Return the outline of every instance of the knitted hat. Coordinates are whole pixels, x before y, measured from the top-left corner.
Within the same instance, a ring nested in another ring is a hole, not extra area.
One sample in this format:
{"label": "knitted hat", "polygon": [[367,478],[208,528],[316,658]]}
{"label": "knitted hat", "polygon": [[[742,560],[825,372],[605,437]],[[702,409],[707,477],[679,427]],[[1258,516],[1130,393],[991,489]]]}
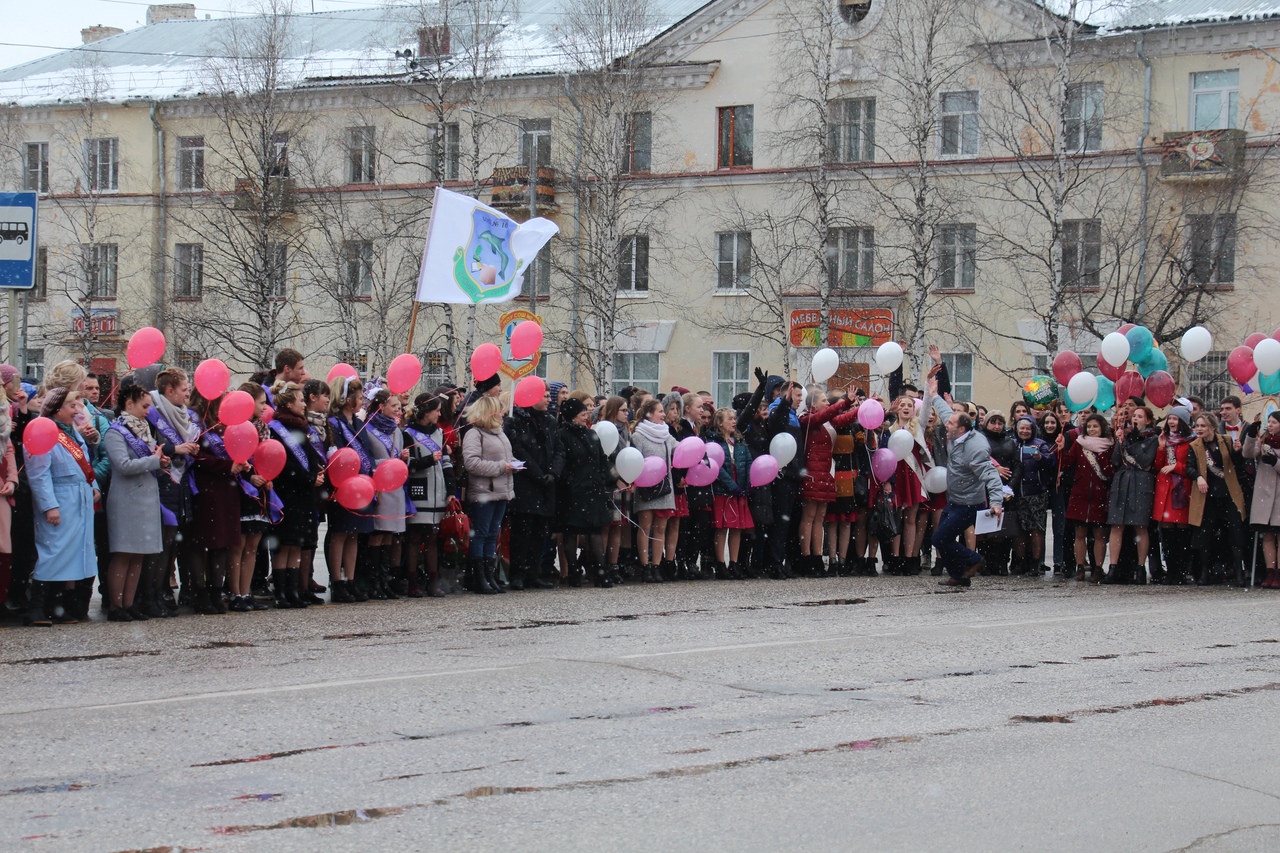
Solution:
{"label": "knitted hat", "polygon": [[582,401],[571,397],[560,405],[560,418],[566,422],[571,422],[579,414],[586,410],[586,406]]}
{"label": "knitted hat", "polygon": [[484,380],[476,380],[475,385],[477,391],[483,394],[500,385],[501,381],[498,373]]}
{"label": "knitted hat", "polygon": [[690,393],[689,389],[679,386],[672,386],[671,391],[682,395]]}
{"label": "knitted hat", "polygon": [[20,376],[18,369],[6,363],[7,364],[0,364],[0,385],[8,385],[14,379]]}
{"label": "knitted hat", "polygon": [[1007,420],[1001,410],[989,410],[984,421],[984,426],[993,419],[998,418],[1003,421]]}
{"label": "knitted hat", "polygon": [[1176,406],[1169,410],[1169,414],[1176,417],[1189,427],[1191,424],[1191,413],[1189,408],[1182,406]]}
{"label": "knitted hat", "polygon": [[70,390],[65,387],[59,385],[49,389],[44,399],[40,414],[44,417],[50,418],[57,414],[64,404]]}
{"label": "knitted hat", "polygon": [[565,383],[557,381],[547,383],[547,387],[549,392],[549,403],[547,413],[554,417],[558,415],[559,407],[559,396],[561,389],[567,387]]}

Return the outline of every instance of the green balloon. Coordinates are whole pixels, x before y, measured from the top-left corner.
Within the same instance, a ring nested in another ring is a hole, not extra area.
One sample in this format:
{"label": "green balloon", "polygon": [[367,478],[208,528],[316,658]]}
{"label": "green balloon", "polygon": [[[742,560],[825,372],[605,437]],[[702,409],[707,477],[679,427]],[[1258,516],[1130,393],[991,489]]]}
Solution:
{"label": "green balloon", "polygon": [[1032,377],[1023,387],[1023,400],[1031,409],[1046,409],[1058,398],[1059,386],[1051,377],[1040,375]]}

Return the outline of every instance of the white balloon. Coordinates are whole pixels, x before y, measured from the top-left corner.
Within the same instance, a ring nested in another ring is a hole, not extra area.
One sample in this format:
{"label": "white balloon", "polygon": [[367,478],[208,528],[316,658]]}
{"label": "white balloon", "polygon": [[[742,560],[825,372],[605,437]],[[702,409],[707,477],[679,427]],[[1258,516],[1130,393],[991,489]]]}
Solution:
{"label": "white balloon", "polygon": [[640,450],[634,447],[628,447],[619,452],[614,463],[620,477],[624,482],[632,483],[639,477],[643,470],[644,458]]}
{"label": "white balloon", "polygon": [[1189,363],[1197,361],[1203,358],[1211,351],[1213,344],[1212,334],[1204,326],[1195,326],[1185,332],[1181,340],[1181,352],[1184,359]]}
{"label": "white balloon", "polygon": [[1118,332],[1114,332],[1105,336],[1100,347],[1100,353],[1106,362],[1114,367],[1122,367],[1127,363],[1130,352],[1130,345],[1126,337]]}
{"label": "white balloon", "polygon": [[834,375],[839,365],[839,357],[835,350],[828,348],[823,348],[814,355],[811,365],[811,371],[814,382],[823,383]]}
{"label": "white balloon", "polygon": [[933,468],[926,473],[924,480],[924,485],[927,491],[932,494],[939,494],[947,491],[948,469],[945,467],[939,466]]}
{"label": "white balloon", "polygon": [[784,467],[794,459],[797,451],[796,441],[791,434],[784,432],[774,436],[769,445],[769,453],[777,460],[780,467]]}
{"label": "white balloon", "polygon": [[882,375],[887,375],[898,369],[903,364],[903,350],[897,342],[890,341],[883,344],[878,348],[875,356],[878,369]]}
{"label": "white balloon", "polygon": [[607,421],[601,421],[595,424],[593,428],[599,437],[603,451],[606,456],[610,455],[617,447],[619,440],[619,435],[617,427],[614,423]]}
{"label": "white balloon", "polygon": [[1095,375],[1087,371],[1082,371],[1071,378],[1067,387],[1067,394],[1070,400],[1078,406],[1086,406],[1094,402],[1098,393],[1098,383]]}
{"label": "white balloon", "polygon": [[1268,337],[1259,342],[1254,348],[1254,361],[1259,373],[1265,376],[1280,370],[1280,342]]}
{"label": "white balloon", "polygon": [[906,459],[912,452],[915,442],[914,436],[910,432],[905,429],[897,429],[889,436],[888,443],[888,448],[895,456],[900,461]]}

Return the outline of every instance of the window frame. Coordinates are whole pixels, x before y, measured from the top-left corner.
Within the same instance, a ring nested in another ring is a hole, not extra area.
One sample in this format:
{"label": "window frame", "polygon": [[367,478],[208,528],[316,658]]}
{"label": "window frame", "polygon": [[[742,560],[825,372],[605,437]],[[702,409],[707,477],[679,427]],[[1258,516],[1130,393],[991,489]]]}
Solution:
{"label": "window frame", "polygon": [[[1207,288],[1232,288],[1235,282],[1238,229],[1237,213],[1191,214],[1187,216],[1187,261],[1190,280],[1196,285]],[[1203,255],[1202,249],[1207,247],[1210,251],[1207,259],[1208,267],[1203,276],[1200,272]]]}
{"label": "window frame", "polygon": [[1227,396],[1238,393],[1227,366],[1230,352],[1222,349],[1210,352],[1202,359],[1187,365],[1186,386],[1190,394],[1204,400],[1209,411],[1215,411],[1220,401]]}
{"label": "window frame", "polygon": [[[619,295],[630,296],[647,296],[650,290],[649,273],[650,243],[648,234],[632,234],[620,239],[618,254],[618,273],[617,288]],[[628,284],[624,288],[624,280]]]}
{"label": "window frame", "polygon": [[376,127],[372,126],[347,127],[347,184],[370,184],[375,183],[377,175]]}
{"label": "window frame", "polygon": [[204,136],[184,136],[177,139],[177,161],[176,165],[178,190],[184,192],[199,192],[206,190],[205,181],[204,165],[206,147]]}
{"label": "window frame", "polygon": [[343,299],[350,301],[366,301],[372,299],[374,278],[374,243],[370,240],[348,240],[343,242],[341,265],[341,294]]}
{"label": "window frame", "polygon": [[[1189,91],[1189,130],[1200,131],[1237,128],[1239,121],[1239,68],[1190,72]],[[1224,99],[1219,102],[1218,118],[1212,127],[1199,127],[1197,102],[1200,97],[1214,95]],[[1235,85],[1198,87],[1197,81],[1202,76],[1231,73],[1236,74]]]}
{"label": "window frame", "polygon": [[[24,191],[45,195],[49,195],[49,142],[28,142],[24,144],[23,181]],[[35,166],[31,165],[33,151],[36,156]]]}
{"label": "window frame", "polygon": [[[536,168],[551,165],[553,123],[551,118],[530,118],[520,120],[517,142],[519,160],[518,165],[530,168]],[[537,162],[530,162],[530,153]],[[545,147],[545,161],[543,157]]]}
{"label": "window frame", "polygon": [[1061,286],[1064,291],[1079,292],[1096,292],[1100,287],[1101,257],[1102,240],[1101,235],[1101,221],[1097,219],[1064,220],[1061,241],[1063,249],[1061,275]]}
{"label": "window frame", "polygon": [[[981,134],[979,121],[981,105],[981,95],[979,89],[963,89],[940,92],[938,105],[939,115],[938,123],[939,133],[938,152],[940,157],[955,159],[978,157],[981,152]],[[947,97],[966,96],[972,95],[973,105],[972,110],[947,110]],[[955,151],[947,151],[948,129],[948,120],[957,119],[958,124],[955,136],[957,146]],[[972,150],[967,150],[967,141],[972,138]],[[969,117],[972,121],[970,127]]]}
{"label": "window frame", "polygon": [[268,245],[268,267],[264,272],[266,283],[266,298],[275,301],[282,301],[287,299],[289,294],[288,279],[288,244],[284,242],[273,242]]}
{"label": "window frame", "polygon": [[[748,292],[751,285],[752,247],[752,231],[726,231],[715,233],[717,252],[715,293],[720,294]],[[731,253],[726,257],[726,238],[730,243]]]}
{"label": "window frame", "polygon": [[[658,395],[661,384],[661,352],[653,351],[614,351],[613,356],[613,384],[612,393],[616,395],[625,387],[630,386],[649,390],[652,394]],[[655,367],[653,379],[636,379],[635,356],[653,356]],[[626,379],[620,379],[619,358],[627,357],[629,368]]]}
{"label": "window frame", "polygon": [[355,367],[359,374],[363,376],[369,373],[370,354],[368,349],[350,350],[344,349],[337,352],[336,357],[338,362],[345,363]]}
{"label": "window frame", "polygon": [[35,283],[33,288],[26,292],[26,298],[30,301],[44,302],[48,296],[48,246],[37,246],[35,258]]}
{"label": "window frame", "polygon": [[[717,107],[717,169],[724,170],[754,169],[754,104],[749,104]],[[738,155],[739,141],[744,135],[746,140],[745,153],[740,160]],[[739,126],[745,122],[746,128],[745,134],[739,134]]]}
{"label": "window frame", "polygon": [[[939,227],[938,246],[938,265],[935,290],[939,292],[952,292],[967,293],[976,291],[977,249],[977,231],[975,223],[950,223]],[[968,247],[964,245],[963,237],[971,237],[971,243]],[[944,283],[944,279],[950,279],[951,284]],[[948,234],[954,235],[949,241]]]}
{"label": "window frame", "polygon": [[1064,145],[1069,153],[1094,153],[1102,150],[1102,134],[1105,111],[1105,91],[1103,82],[1091,81],[1071,84],[1067,86],[1066,117],[1064,129]]}
{"label": "window frame", "polygon": [[[117,192],[119,187],[119,169],[120,161],[118,137],[92,137],[84,140],[84,169],[86,188],[89,192]],[[100,178],[104,177],[104,146],[107,157],[105,163],[108,186],[100,186]]]}
{"label": "window frame", "polygon": [[[954,400],[968,402],[974,402],[974,353],[961,351],[941,352],[942,363],[946,366],[951,383],[952,389],[951,395]],[[961,382],[958,377],[959,373],[957,365],[960,357],[968,360],[968,370],[969,378],[967,382]],[[966,394],[959,393],[959,388],[967,386],[968,390]]]}
{"label": "window frame", "polygon": [[[740,393],[751,390],[751,378],[750,367],[751,353],[747,350],[714,350],[711,354],[712,393],[715,400],[717,408],[731,407],[733,398]],[[735,376],[727,378],[721,375],[720,360],[722,356],[741,357],[742,378]],[[727,391],[721,387],[726,384],[730,386]]]}
{"label": "window frame", "polygon": [[639,111],[628,114],[624,119],[623,132],[624,150],[623,154],[622,171],[627,174],[648,174],[652,172],[652,113],[648,111]]}
{"label": "window frame", "polygon": [[33,378],[39,383],[44,381],[46,370],[46,348],[42,347],[29,348],[23,348],[23,360],[24,374]]}
{"label": "window frame", "polygon": [[520,297],[532,301],[549,299],[551,282],[550,244],[539,250],[524,273]]}
{"label": "window frame", "polygon": [[[429,127],[428,154],[427,168],[433,182],[441,183],[459,180],[461,156],[460,151],[460,124],[456,122],[435,123]],[[439,140],[443,134],[443,141]]]}
{"label": "window frame", "polygon": [[204,248],[202,243],[179,243],[174,246],[174,299],[182,301],[200,301],[203,295],[203,284]]}
{"label": "window frame", "polygon": [[114,243],[82,244],[85,266],[83,270],[86,295],[89,301],[106,301],[118,299],[119,285],[119,245]]}
{"label": "window frame", "polygon": [[[850,226],[829,229],[827,245],[829,255],[834,252],[835,264],[828,267],[828,282],[831,290],[845,292],[867,292],[875,289],[875,230],[873,226]],[[848,262],[851,256],[855,256],[855,269],[851,287]]]}
{"label": "window frame", "polygon": [[[829,161],[835,163],[875,163],[876,97],[842,98],[831,103],[831,110],[839,112],[838,120],[832,120],[829,130],[828,151]],[[856,119],[849,118],[856,104],[858,115]]]}

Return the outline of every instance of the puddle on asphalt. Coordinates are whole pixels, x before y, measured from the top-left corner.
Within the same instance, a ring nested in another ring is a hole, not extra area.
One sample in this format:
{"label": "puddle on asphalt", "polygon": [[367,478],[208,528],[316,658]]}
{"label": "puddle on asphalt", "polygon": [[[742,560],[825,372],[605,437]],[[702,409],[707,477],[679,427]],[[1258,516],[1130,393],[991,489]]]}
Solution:
{"label": "puddle on asphalt", "polygon": [[867,599],[860,598],[846,599],[832,599],[802,602],[793,602],[792,606],[802,607],[823,606],[837,606],[854,605],[868,603]]}
{"label": "puddle on asphalt", "polygon": [[478,631],[491,631],[527,629],[554,626],[576,625],[583,624],[579,621],[573,620],[529,620],[520,624],[514,624],[479,627],[472,629]]}
{"label": "puddle on asphalt", "polygon": [[281,800],[286,796],[282,793],[262,793],[260,794],[246,794],[232,798],[233,800],[240,801],[271,802]]}
{"label": "puddle on asphalt", "polygon": [[90,783],[72,782],[70,783],[57,783],[19,787],[2,792],[0,796],[30,794],[73,792],[92,787]]}
{"label": "puddle on asphalt", "polygon": [[3,662],[9,665],[32,665],[90,661],[133,657],[140,656],[152,656],[164,654],[162,650],[149,650],[147,651],[126,651],[88,655],[34,658]]}
{"label": "puddle on asphalt", "polygon": [[240,641],[210,641],[205,643],[189,646],[185,648],[195,650],[206,650],[232,648],[251,648],[256,646],[253,643]]}
{"label": "puddle on asphalt", "polygon": [[387,777],[375,780],[377,782],[395,781],[421,777],[426,774],[420,773],[415,773],[411,774],[408,774],[390,777]]}
{"label": "puddle on asphalt", "polygon": [[[1121,705],[1100,707],[1069,712],[1063,715],[1061,721],[1066,722],[1086,716],[1115,714],[1129,711],[1163,707],[1175,707],[1190,704],[1242,697],[1261,692],[1272,692],[1280,690],[1280,681],[1263,684],[1226,690],[1208,692],[1186,696],[1154,699]],[[1043,718],[1024,716],[1010,717],[1011,722],[1038,722],[1055,721]]]}
{"label": "puddle on asphalt", "polygon": [[361,743],[328,745],[269,753],[243,758],[234,758],[194,764],[190,767],[210,767],[259,762],[294,756],[307,753],[337,749],[347,746],[361,747],[369,744],[362,742]]}
{"label": "puddle on asphalt", "polygon": [[410,629],[398,629],[391,631],[375,631],[357,632],[323,635],[323,639],[328,640],[377,638],[401,635],[411,633]]}
{"label": "puddle on asphalt", "polygon": [[1085,656],[1080,659],[1084,660],[1107,660],[1119,658],[1120,654],[1105,654],[1101,655],[1095,655]]}
{"label": "puddle on asphalt", "polygon": [[1010,718],[1011,722],[1028,723],[1069,723],[1073,722],[1069,717],[1058,715],[1016,715]]}

